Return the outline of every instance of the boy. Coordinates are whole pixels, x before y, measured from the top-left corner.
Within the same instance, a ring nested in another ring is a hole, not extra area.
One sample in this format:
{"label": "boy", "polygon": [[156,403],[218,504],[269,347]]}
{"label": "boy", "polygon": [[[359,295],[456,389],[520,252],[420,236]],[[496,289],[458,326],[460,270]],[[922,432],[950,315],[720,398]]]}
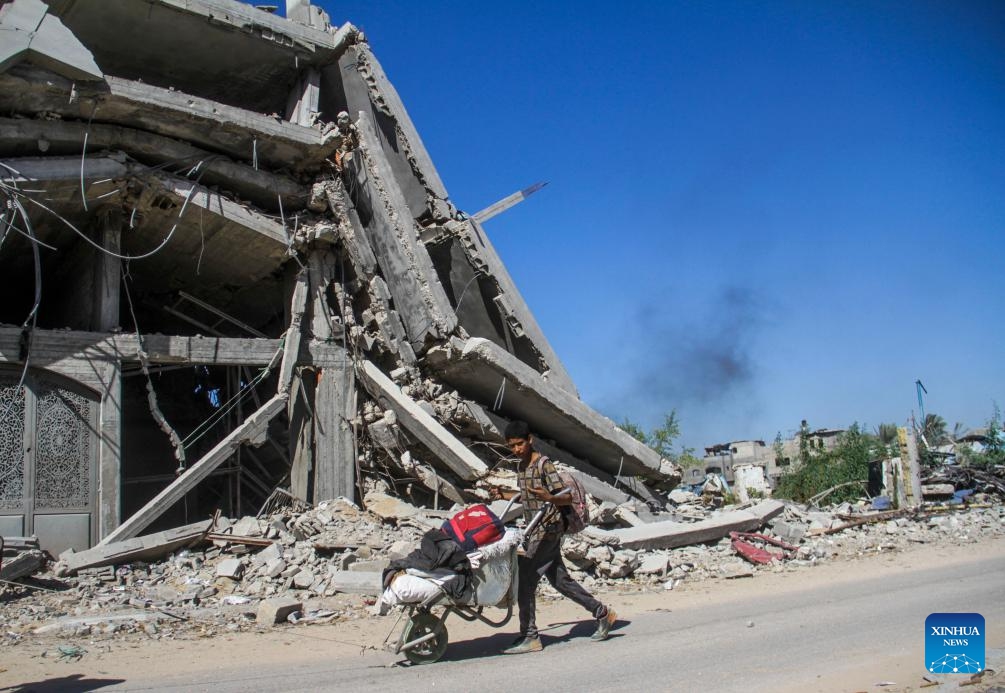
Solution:
{"label": "boy", "polygon": [[[546,577],[553,587],[563,595],[584,607],[597,621],[597,628],[591,639],[595,641],[606,640],[616,619],[615,611],[602,604],[569,575],[561,554],[561,544],[564,531],[564,522],[560,507],[572,505],[571,494],[554,495],[562,491],[563,484],[552,462],[533,449],[533,438],[525,421],[513,421],[506,428],[504,433],[508,447],[517,458],[518,485],[526,524],[546,503],[550,504],[542,520],[526,539],[526,553],[518,557],[518,600],[520,627],[520,637],[504,654],[519,654],[543,650],[536,624],[536,589],[542,576]],[[503,492],[495,487],[493,495],[502,498]]]}

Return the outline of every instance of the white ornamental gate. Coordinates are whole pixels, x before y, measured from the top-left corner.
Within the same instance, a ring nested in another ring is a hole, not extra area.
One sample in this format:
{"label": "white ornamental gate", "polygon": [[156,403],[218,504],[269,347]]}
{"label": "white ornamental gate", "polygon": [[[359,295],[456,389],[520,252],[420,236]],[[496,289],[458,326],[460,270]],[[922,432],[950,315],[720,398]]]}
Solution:
{"label": "white ornamental gate", "polygon": [[24,386],[19,388],[21,369],[4,367],[0,371],[0,520],[0,534],[7,536],[38,536],[41,546],[55,556],[67,548],[84,549],[96,542],[95,510],[96,506],[99,401],[97,395],[69,379],[44,371],[31,370],[24,379]]}

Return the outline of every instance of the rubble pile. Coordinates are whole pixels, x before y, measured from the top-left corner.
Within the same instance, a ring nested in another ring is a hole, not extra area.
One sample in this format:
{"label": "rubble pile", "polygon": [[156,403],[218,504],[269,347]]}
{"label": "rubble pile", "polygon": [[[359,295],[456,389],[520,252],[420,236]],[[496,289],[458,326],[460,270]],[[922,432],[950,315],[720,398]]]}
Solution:
{"label": "rubble pile", "polygon": [[[46,591],[6,584],[0,607],[0,622],[9,644],[44,636],[98,640],[112,638],[189,638],[271,626],[275,623],[311,623],[371,617],[370,598],[379,592],[379,574],[390,560],[407,555],[427,529],[438,526],[450,511],[421,510],[373,489],[366,496],[384,517],[341,498],[301,511],[286,507],[262,518],[219,519],[201,543],[177,550],[159,560],[133,562],[82,569],[74,575],[60,577],[60,563],[27,584],[59,591]],[[1005,533],[1005,505],[976,504],[943,511],[907,511],[875,512],[865,500],[818,511],[787,503],[759,532],[797,548],[792,556],[759,566],[742,559],[727,536],[711,541],[665,549],[627,548],[619,545],[615,531],[592,527],[565,539],[564,555],[576,578],[594,592],[670,590],[711,580],[749,577],[762,572],[802,570],[827,561],[850,561],[874,554],[899,552],[917,544],[937,545],[977,543]],[[736,504],[713,510],[696,502],[682,503],[691,519],[673,524],[693,526],[745,510]],[[546,586],[544,596],[558,598],[558,594]],[[404,517],[390,514],[391,509],[404,512]]]}
{"label": "rubble pile", "polygon": [[[181,549],[155,562],[135,561],[83,569],[68,577],[59,561],[30,584],[43,586],[41,590],[6,585],[7,598],[0,607],[4,629],[15,640],[28,633],[102,637],[136,633],[152,637],[173,637],[185,632],[205,635],[254,627],[259,602],[274,596],[284,597],[294,595],[308,605],[295,610],[290,621],[360,617],[364,612],[360,599],[328,601],[338,609],[319,608],[320,598],[331,598],[350,589],[355,575],[368,577],[392,559],[406,555],[429,525],[407,520],[388,524],[343,499],[335,499],[303,512],[284,510],[263,518],[245,517],[235,521],[218,519],[210,536],[219,538]],[[358,591],[373,592],[365,580]]]}

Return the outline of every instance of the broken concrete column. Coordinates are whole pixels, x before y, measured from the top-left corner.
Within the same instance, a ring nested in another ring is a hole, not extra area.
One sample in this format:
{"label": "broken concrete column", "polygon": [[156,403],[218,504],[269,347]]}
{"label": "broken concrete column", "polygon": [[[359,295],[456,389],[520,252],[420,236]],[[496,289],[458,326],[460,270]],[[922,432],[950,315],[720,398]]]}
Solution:
{"label": "broken concrete column", "polygon": [[352,366],[348,363],[341,367],[321,369],[318,376],[315,400],[314,433],[314,501],[317,502],[342,496],[351,498],[355,495],[356,477],[355,473],[356,455],[352,419],[356,416],[357,404],[356,382]]}
{"label": "broken concrete column", "polygon": [[371,362],[365,360],[359,369],[359,374],[365,387],[375,399],[394,410],[400,423],[441,461],[460,477],[467,480],[474,480],[487,472],[487,467],[483,461],[462,445],[459,441],[416,402],[402,393],[400,388]]}
{"label": "broken concrete column", "polygon": [[370,205],[368,223],[365,229],[369,244],[375,253],[413,347],[419,352],[428,339],[442,338],[453,332],[457,325],[457,318],[440,283],[426,249],[417,238],[412,217],[401,195],[368,116],[362,113],[358,126],[362,142],[360,150],[348,165],[349,175],[354,176],[359,198],[353,201],[359,206],[364,196]]}

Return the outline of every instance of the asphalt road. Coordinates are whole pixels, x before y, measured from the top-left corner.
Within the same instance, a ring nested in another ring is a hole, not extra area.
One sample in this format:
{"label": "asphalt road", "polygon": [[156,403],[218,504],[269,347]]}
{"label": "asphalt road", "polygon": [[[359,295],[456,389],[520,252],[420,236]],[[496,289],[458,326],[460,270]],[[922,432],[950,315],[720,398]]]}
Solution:
{"label": "asphalt road", "polygon": [[997,637],[1005,620],[1005,558],[994,558],[958,565],[915,570],[876,578],[813,587],[802,591],[761,594],[754,588],[746,601],[667,611],[649,611],[620,621],[609,642],[589,642],[592,623],[560,624],[547,632],[543,653],[506,657],[495,654],[512,638],[512,627],[497,631],[482,625],[475,639],[451,643],[443,661],[425,666],[394,666],[400,658],[387,653],[335,657],[309,665],[256,667],[254,661],[225,663],[215,673],[144,680],[142,672],[117,685],[102,687],[101,691],[211,691],[218,693],[253,691],[592,691],[724,691],[841,690],[842,673],[882,663],[884,658],[917,656],[920,681],[924,621],[929,613],[978,611],[984,615],[990,631]]}

